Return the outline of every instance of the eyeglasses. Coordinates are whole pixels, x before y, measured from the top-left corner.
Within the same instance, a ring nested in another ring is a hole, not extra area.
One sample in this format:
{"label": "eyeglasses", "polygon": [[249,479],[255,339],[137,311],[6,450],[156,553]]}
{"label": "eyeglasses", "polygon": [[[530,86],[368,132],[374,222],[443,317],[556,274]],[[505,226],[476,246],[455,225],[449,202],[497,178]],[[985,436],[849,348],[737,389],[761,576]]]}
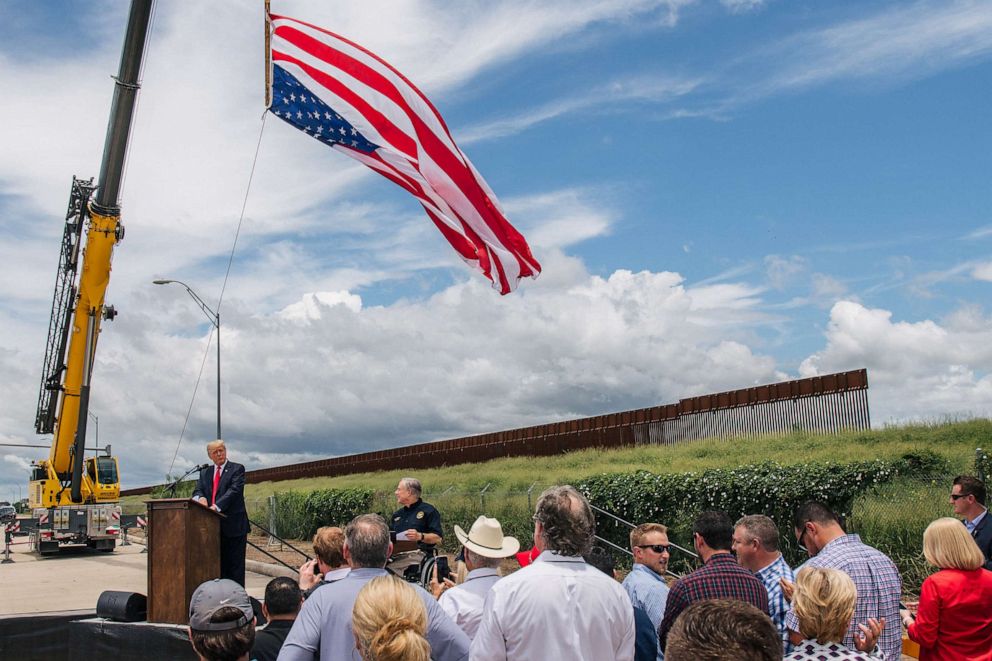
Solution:
{"label": "eyeglasses", "polygon": [[653,545],[636,545],[636,548],[649,548],[656,553],[661,554],[670,552],[671,545],[659,544],[655,544]]}
{"label": "eyeglasses", "polygon": [[951,494],[950,497],[952,500],[957,501],[958,499],[966,497],[972,494]]}
{"label": "eyeglasses", "polygon": [[797,543],[800,548],[806,552],[807,548],[804,543],[804,538],[807,533],[805,526],[808,522],[804,522],[801,527],[801,531],[797,537]]}

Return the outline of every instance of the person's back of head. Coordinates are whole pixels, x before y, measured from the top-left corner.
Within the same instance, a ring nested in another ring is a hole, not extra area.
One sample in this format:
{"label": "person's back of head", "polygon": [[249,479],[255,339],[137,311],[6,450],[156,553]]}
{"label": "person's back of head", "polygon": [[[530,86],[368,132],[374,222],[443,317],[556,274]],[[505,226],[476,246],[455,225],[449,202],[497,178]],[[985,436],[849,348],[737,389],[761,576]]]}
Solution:
{"label": "person's back of head", "polygon": [[665,661],[780,661],[782,657],[782,640],[776,627],[768,615],[751,605],[737,600],[703,600],[692,604],[677,618],[668,635],[665,651]]}
{"label": "person's back of head", "polygon": [[615,567],[615,559],[608,551],[598,546],[594,546],[583,557],[586,563],[598,569],[607,575],[612,578],[616,578]]}
{"label": "person's back of head", "polygon": [[698,534],[710,549],[720,551],[730,551],[733,543],[733,522],[725,512],[719,511],[704,511],[699,514],[694,521],[692,530],[694,534]]}
{"label": "person's back of head", "polygon": [[317,557],[323,564],[332,569],[340,567],[346,564],[343,554],[343,548],[345,540],[345,533],[340,527],[326,526],[318,529],[313,538],[313,548]]}
{"label": "person's back of head", "polygon": [[592,545],[595,533],[595,520],[589,503],[576,489],[568,485],[552,487],[544,491],[539,498],[535,510],[535,519],[541,526],[540,540],[544,550],[550,550],[566,556],[580,556],[588,552]]}
{"label": "person's back of head", "polygon": [[427,615],[424,603],[412,586],[394,576],[388,575],[375,578],[364,585],[357,595],[352,614],[352,627],[358,651],[365,661],[430,661],[431,646],[426,639]]}
{"label": "person's back of head", "polygon": [[345,542],[349,554],[351,566],[355,568],[384,568],[389,555],[390,540],[389,529],[382,517],[377,514],[366,514],[355,517],[347,526],[345,532]]}
{"label": "person's back of head", "polygon": [[795,512],[793,522],[795,530],[801,530],[807,522],[815,523],[821,526],[837,526],[843,530],[844,526],[839,516],[825,504],[818,501],[811,500],[803,503]]}
{"label": "person's back of head", "polygon": [[271,580],[266,586],[264,596],[264,606],[269,619],[277,618],[288,619],[297,615],[302,605],[302,592],[295,581],[287,577],[278,577]]}
{"label": "person's back of head", "polygon": [[849,628],[854,613],[857,596],[856,586],[848,574],[838,569],[828,568],[805,567],[799,571],[796,577],[792,606],[798,619],[800,632],[805,639],[815,640],[821,644],[842,642]]}
{"label": "person's back of head", "polygon": [[925,530],[923,538],[923,548],[924,556],[929,563],[941,569],[975,570],[984,565],[985,558],[976,541],[958,519],[946,517],[933,521]]}
{"label": "person's back of head", "polygon": [[236,661],[247,657],[255,641],[255,616],[248,596],[244,588],[230,579],[216,579],[202,583],[192,594],[189,610],[189,638],[196,653],[205,661]]}

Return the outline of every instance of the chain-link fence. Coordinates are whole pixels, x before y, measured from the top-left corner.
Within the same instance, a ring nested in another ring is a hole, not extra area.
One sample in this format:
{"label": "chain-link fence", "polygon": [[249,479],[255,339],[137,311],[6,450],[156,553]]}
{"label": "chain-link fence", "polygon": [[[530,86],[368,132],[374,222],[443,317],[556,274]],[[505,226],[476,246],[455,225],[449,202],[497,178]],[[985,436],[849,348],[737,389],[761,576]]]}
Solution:
{"label": "chain-link fence", "polygon": [[[903,573],[905,593],[917,593],[922,580],[934,569],[927,566],[922,554],[922,534],[927,525],[936,518],[954,515],[948,499],[953,475],[936,474],[927,476],[904,477],[872,488],[856,498],[846,524],[848,531],[859,534],[865,542],[890,556]],[[434,505],[442,514],[445,550],[452,551],[458,546],[452,529],[456,524],[467,530],[480,514],[497,518],[501,523],[505,534],[518,538],[524,550],[533,544],[533,512],[538,496],[551,484],[535,483],[526,489],[498,489],[489,484],[477,489],[436,486],[423,494],[424,500]],[[627,518],[624,512],[599,512],[597,516],[599,543],[609,548],[621,567],[629,567],[630,559],[626,552],[630,526],[614,517]],[[278,535],[297,539],[308,535],[285,525],[280,519],[277,499],[285,496],[278,494],[250,499],[246,502],[250,517]],[[776,521],[780,529],[782,550],[789,563],[796,567],[806,559],[805,553],[798,547],[790,521]],[[670,527],[670,542],[692,550],[691,520],[660,521]],[[398,507],[392,492],[375,492],[369,509],[388,518]],[[698,563],[690,553],[673,550],[671,562],[671,571],[681,574],[691,571]],[[177,486],[174,497],[188,497],[192,491],[192,481]],[[982,468],[988,462],[986,453],[980,450],[976,468]],[[143,512],[143,505],[132,503],[125,513]],[[320,523],[328,525],[344,525],[346,521],[325,520]],[[706,503],[699,503],[696,511],[706,510]]]}

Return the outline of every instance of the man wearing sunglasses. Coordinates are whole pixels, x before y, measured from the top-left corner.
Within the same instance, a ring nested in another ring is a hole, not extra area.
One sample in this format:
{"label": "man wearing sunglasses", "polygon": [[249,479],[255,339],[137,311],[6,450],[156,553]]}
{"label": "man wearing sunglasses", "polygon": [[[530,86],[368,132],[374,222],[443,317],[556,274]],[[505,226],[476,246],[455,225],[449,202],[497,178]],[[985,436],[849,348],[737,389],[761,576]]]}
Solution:
{"label": "man wearing sunglasses", "polygon": [[986,560],[984,567],[992,571],[992,519],[989,515],[985,505],[987,493],[985,485],[982,481],[974,477],[965,475],[959,475],[954,479],[950,499],[955,515],[960,518],[980,548]]}
{"label": "man wearing sunglasses", "polygon": [[644,523],[630,531],[630,545],[634,562],[632,569],[623,582],[624,587],[634,606],[642,608],[648,615],[655,629],[659,627],[664,613],[669,590],[664,578],[670,556],[667,529],[664,525],[656,523]]}

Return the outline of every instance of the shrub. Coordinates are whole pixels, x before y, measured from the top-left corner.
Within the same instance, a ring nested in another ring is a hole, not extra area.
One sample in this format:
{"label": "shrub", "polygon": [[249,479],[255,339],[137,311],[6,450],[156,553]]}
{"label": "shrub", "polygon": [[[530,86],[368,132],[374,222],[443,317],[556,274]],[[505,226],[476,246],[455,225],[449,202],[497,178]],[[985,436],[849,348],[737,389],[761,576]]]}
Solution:
{"label": "shrub", "polygon": [[[644,471],[632,473],[606,474],[584,480],[576,485],[596,506],[634,523],[652,521],[663,522],[672,529],[671,538],[686,544],[690,537],[692,520],[702,510],[723,510],[735,519],[746,514],[762,513],[773,519],[780,529],[783,551],[790,562],[796,564],[804,559],[793,538],[792,513],[806,500],[817,500],[825,503],[845,519],[850,517],[856,497],[899,476],[925,475],[945,467],[942,459],[931,452],[916,452],[894,461],[878,460],[845,464],[825,463],[784,466],[773,461],[734,468],[659,475]],[[627,527],[602,516],[599,520],[599,535],[623,547],[627,546]],[[684,570],[692,565],[685,555],[673,557],[673,565]]]}
{"label": "shrub", "polygon": [[311,538],[319,527],[333,525],[344,527],[353,517],[371,511],[375,492],[371,489],[353,488],[318,490],[306,493],[298,492],[282,492],[275,494],[275,520],[278,533],[281,537],[305,540]]}

